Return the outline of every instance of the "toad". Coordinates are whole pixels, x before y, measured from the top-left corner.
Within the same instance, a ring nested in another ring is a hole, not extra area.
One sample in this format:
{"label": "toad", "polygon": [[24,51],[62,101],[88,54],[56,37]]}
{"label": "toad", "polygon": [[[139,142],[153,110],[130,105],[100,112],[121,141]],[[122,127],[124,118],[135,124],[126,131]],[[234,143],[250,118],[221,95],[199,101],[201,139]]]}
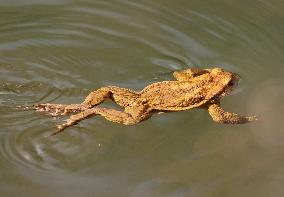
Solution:
{"label": "toad", "polygon": [[[42,104],[36,104],[32,106],[32,109],[49,113],[53,116],[65,115],[69,113],[78,113],[73,115],[63,124],[57,126],[58,131],[51,135],[54,135],[75,124],[82,120],[94,115],[100,115],[110,121],[127,125],[133,125],[149,118],[155,113],[164,112],[182,111],[197,108],[206,109],[214,121],[218,123],[233,124],[237,124],[251,122],[257,120],[256,116],[242,116],[235,113],[227,112],[222,109],[220,105],[220,100],[225,96],[231,93],[232,89],[236,86],[239,80],[238,75],[224,70],[220,68],[205,69],[194,68],[174,72],[173,75],[176,80],[158,82],[149,85],[139,92],[119,87],[113,86],[102,87],[90,93],[81,104],[52,104],[48,103]],[[97,106],[107,99],[110,99],[123,108],[124,112],[114,109]]]}

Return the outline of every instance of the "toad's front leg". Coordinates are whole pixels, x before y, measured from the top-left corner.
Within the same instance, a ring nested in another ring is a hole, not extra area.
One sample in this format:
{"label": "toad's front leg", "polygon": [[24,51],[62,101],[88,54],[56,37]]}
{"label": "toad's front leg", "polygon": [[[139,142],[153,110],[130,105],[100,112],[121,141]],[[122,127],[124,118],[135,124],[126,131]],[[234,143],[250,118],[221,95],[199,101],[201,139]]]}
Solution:
{"label": "toad's front leg", "polygon": [[258,117],[254,116],[241,116],[237,114],[228,112],[225,112],[220,106],[220,104],[213,104],[208,107],[208,109],[209,113],[214,121],[219,123],[232,124],[239,124],[256,121]]}

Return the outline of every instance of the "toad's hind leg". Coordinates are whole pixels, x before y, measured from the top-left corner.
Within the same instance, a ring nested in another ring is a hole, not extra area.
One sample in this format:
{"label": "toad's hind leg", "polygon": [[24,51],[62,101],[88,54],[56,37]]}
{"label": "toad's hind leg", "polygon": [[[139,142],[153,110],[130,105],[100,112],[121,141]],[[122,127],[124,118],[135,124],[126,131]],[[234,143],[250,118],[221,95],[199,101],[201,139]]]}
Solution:
{"label": "toad's hind leg", "polygon": [[256,121],[258,117],[254,116],[241,116],[237,114],[228,112],[226,112],[221,108],[219,104],[213,104],[208,107],[208,109],[209,113],[214,121],[219,123],[232,124],[239,124]]}
{"label": "toad's hind leg", "polygon": [[91,107],[85,104],[57,104],[45,103],[43,104],[36,104],[30,107],[26,107],[29,109],[33,109],[37,111],[43,112],[47,112],[53,116],[64,115],[68,113],[70,113],[82,111],[87,109]]}
{"label": "toad's hind leg", "polygon": [[103,87],[96,90],[90,93],[85,99],[83,103],[79,104],[53,104],[49,103],[39,104],[34,105],[30,108],[37,110],[37,111],[46,112],[50,113],[52,116],[64,115],[68,113],[71,113],[83,111],[97,105],[101,103],[105,100],[109,98],[113,100],[119,105],[123,107],[125,107],[132,101],[136,98],[137,98],[137,93],[133,91],[123,88],[121,88],[113,86],[106,86],[108,87]]}
{"label": "toad's hind leg", "polygon": [[131,101],[132,101],[138,97],[138,94],[134,91],[127,89],[114,86],[106,86],[108,87],[103,87],[92,92],[88,95],[83,103],[94,106],[99,104],[103,102],[105,100],[109,98],[111,99],[119,105],[123,107],[125,107],[129,105]]}
{"label": "toad's hind leg", "polygon": [[133,125],[138,123],[150,117],[151,114],[149,109],[142,107],[137,111],[141,112],[138,114],[134,113],[134,114],[129,113],[120,111],[113,109],[95,107],[94,108],[88,109],[84,111],[74,115],[70,116],[70,118],[66,120],[66,123],[57,126],[59,130],[55,133],[51,135],[54,135],[75,124],[82,120],[90,117],[94,115],[100,115],[110,121],[123,124],[126,125]]}

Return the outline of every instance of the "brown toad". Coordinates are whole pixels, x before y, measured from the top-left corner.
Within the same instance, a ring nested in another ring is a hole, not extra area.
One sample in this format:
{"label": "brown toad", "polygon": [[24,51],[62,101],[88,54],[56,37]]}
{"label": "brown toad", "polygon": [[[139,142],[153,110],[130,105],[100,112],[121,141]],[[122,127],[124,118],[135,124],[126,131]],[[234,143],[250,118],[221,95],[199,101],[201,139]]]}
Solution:
{"label": "brown toad", "polygon": [[[65,124],[58,125],[58,130],[55,134],[80,121],[93,115],[100,115],[113,122],[121,123],[127,125],[133,125],[149,118],[153,114],[159,112],[165,112],[186,110],[194,108],[200,108],[207,109],[209,113],[215,122],[233,124],[244,123],[257,120],[256,116],[241,116],[234,113],[226,112],[220,107],[220,99],[229,94],[238,82],[239,78],[235,73],[227,72],[220,68],[207,69],[192,68],[182,71],[172,73],[177,80],[169,81],[164,81],[151,84],[139,92],[137,92],[127,89],[114,86],[103,87],[90,93],[81,104],[72,104],[68,105],[56,104],[38,104],[33,106],[34,110],[48,112],[54,116],[68,114],[66,113],[80,112],[70,117]],[[113,109],[100,107],[96,107],[108,98],[124,108],[124,112]]]}

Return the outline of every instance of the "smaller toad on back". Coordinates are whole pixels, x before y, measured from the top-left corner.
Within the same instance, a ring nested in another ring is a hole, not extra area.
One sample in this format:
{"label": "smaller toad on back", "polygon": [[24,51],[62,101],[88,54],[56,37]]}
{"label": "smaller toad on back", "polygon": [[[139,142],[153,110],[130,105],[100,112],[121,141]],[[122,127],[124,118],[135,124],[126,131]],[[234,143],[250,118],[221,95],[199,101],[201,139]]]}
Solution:
{"label": "smaller toad on back", "polygon": [[[57,126],[59,130],[53,135],[78,122],[93,115],[100,115],[113,122],[121,123],[127,125],[133,125],[151,117],[152,114],[159,112],[165,112],[186,110],[194,108],[200,108],[207,109],[214,121],[219,123],[236,124],[249,122],[258,120],[255,116],[241,116],[234,113],[226,112],[220,107],[220,100],[231,92],[234,87],[238,82],[239,78],[236,74],[225,71],[220,68],[207,69],[191,68],[183,71],[172,73],[177,80],[169,81],[164,81],[151,84],[139,92],[134,91],[127,89],[114,86],[103,87],[91,92],[81,104],[71,104],[67,105],[57,104],[36,104],[31,107],[36,110],[48,112],[54,116],[63,115],[70,113],[79,112],[68,119],[66,123]],[[124,108],[124,112],[108,108],[96,107],[101,103],[108,98]]]}

